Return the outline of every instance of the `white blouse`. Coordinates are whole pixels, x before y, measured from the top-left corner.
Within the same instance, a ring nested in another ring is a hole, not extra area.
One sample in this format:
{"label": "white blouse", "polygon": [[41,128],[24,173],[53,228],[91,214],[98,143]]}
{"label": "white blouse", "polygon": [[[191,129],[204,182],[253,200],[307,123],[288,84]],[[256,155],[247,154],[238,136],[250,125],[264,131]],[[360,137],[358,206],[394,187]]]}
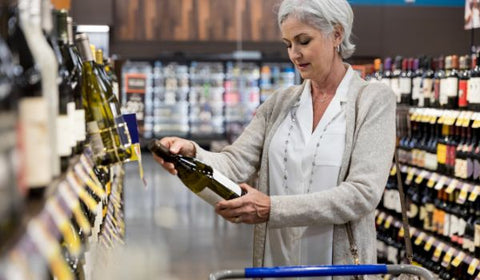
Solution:
{"label": "white blouse", "polygon": [[[342,105],[347,99],[347,94],[350,81],[353,75],[353,69],[349,67],[334,96],[317,126],[312,134],[313,122],[313,109],[311,93],[311,84],[308,79],[299,101],[279,126],[269,148],[269,175],[270,195],[292,195],[319,192],[336,186],[345,145],[346,118]],[[304,265],[332,265],[333,225],[323,225],[321,226],[291,227],[268,229],[265,256],[265,266]]]}

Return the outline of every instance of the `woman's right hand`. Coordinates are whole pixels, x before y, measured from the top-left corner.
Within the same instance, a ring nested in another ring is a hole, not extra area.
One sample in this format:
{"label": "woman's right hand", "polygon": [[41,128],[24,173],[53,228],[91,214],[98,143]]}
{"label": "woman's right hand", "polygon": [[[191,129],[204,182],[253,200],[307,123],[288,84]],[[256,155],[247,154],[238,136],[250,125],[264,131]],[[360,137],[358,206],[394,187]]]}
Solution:
{"label": "woman's right hand", "polygon": [[[189,140],[177,137],[165,137],[159,140],[162,145],[168,148],[171,153],[175,154],[179,154],[190,157],[195,157],[196,153],[196,148],[193,142]],[[177,171],[173,163],[167,162],[160,157],[152,153],[155,160],[171,174],[176,175]]]}

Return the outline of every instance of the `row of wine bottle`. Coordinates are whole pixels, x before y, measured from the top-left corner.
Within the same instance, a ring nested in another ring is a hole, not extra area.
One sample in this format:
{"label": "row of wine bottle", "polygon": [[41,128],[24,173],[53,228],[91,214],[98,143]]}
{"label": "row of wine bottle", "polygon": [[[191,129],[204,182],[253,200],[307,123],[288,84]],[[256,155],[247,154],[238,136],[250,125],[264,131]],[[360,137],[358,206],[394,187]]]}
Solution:
{"label": "row of wine bottle", "polygon": [[478,55],[466,55],[462,56],[454,55],[433,57],[423,56],[418,58],[397,56],[393,59],[389,56],[382,61],[380,58],[374,60],[374,72],[366,78],[373,82],[381,82],[390,86],[397,96],[397,103],[411,105],[421,107],[430,107],[452,109],[461,109],[480,110],[480,68]]}
{"label": "row of wine bottle", "polygon": [[410,108],[408,114],[408,121],[406,131],[401,132],[402,136],[399,140],[399,161],[403,163],[415,166],[462,179],[476,182],[480,180],[480,114],[470,111],[460,111],[425,108]]}
{"label": "row of wine bottle", "polygon": [[[413,258],[414,263],[425,267],[437,275],[438,279],[449,280],[453,279],[462,280],[478,279],[480,272],[479,259],[469,255],[460,249],[448,244],[443,241],[416,227],[410,227],[410,234],[412,242]],[[404,243],[405,230],[400,219],[382,210],[377,210],[376,215],[377,239],[377,250],[379,262],[384,263],[404,263],[405,248]]]}
{"label": "row of wine bottle", "polygon": [[85,146],[90,146],[94,152],[96,164],[107,167],[115,163],[128,160],[131,154],[131,141],[128,128],[121,114],[115,86],[115,76],[110,67],[105,67],[101,49],[93,54],[87,34],[74,34],[72,20],[65,11],[53,10],[49,0],[19,0],[17,4],[7,0],[1,0],[0,5],[0,58],[1,85],[0,104],[2,114],[8,114],[12,118],[1,120],[3,126],[7,126],[4,122],[11,121],[9,134],[14,134],[17,144],[2,152],[2,158],[13,150],[21,156],[16,173],[21,176],[16,182],[25,190],[40,189],[46,186],[68,168],[70,159],[81,153]]}

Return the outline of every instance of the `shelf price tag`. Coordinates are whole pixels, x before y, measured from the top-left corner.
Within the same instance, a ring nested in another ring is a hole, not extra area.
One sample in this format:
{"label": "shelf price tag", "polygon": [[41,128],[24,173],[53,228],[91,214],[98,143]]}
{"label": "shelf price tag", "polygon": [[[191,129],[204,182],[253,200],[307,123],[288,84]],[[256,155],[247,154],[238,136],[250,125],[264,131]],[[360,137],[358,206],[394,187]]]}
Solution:
{"label": "shelf price tag", "polygon": [[480,262],[477,258],[473,258],[470,263],[468,268],[467,272],[469,275],[473,275],[475,272],[477,268],[480,263]]}
{"label": "shelf price tag", "polygon": [[445,244],[441,242],[436,246],[434,253],[433,254],[432,260],[435,262],[438,262],[443,251],[443,247],[445,247]]}
{"label": "shelf price tag", "polygon": [[467,199],[468,199],[468,195],[472,186],[470,184],[464,183],[461,189],[458,197],[456,202],[460,204],[464,204]]}
{"label": "shelf price tag", "polygon": [[446,252],[444,257],[443,258],[442,262],[442,266],[447,267],[448,267],[451,262],[452,258],[456,251],[453,247],[450,247]]}
{"label": "shelf price tag", "polygon": [[431,188],[434,187],[436,183],[439,176],[437,173],[432,173],[427,183],[427,187]]}
{"label": "shelf price tag", "polygon": [[428,172],[424,170],[422,170],[416,178],[414,182],[417,184],[421,184],[424,179],[428,174]]}
{"label": "shelf price tag", "polygon": [[384,220],[386,215],[385,212],[381,212],[377,217],[376,223],[377,225],[381,225],[382,224]]}
{"label": "shelf price tag", "polygon": [[399,230],[398,235],[400,238],[403,238],[405,234],[405,231],[403,226],[401,226]]}
{"label": "shelf price tag", "polygon": [[385,221],[385,225],[384,225],[386,229],[389,229],[393,220],[393,217],[389,215]]}
{"label": "shelf price tag", "polygon": [[468,199],[470,202],[474,202],[477,198],[479,193],[480,193],[480,186],[476,185],[473,189]]}
{"label": "shelf price tag", "polygon": [[434,189],[437,190],[441,190],[444,186],[448,180],[449,178],[445,176],[441,176],[439,180],[437,182]]}
{"label": "shelf price tag", "polygon": [[421,232],[417,237],[415,240],[414,244],[418,246],[423,242],[426,236],[426,233],[425,232]]}
{"label": "shelf price tag", "polygon": [[445,191],[446,191],[447,195],[448,194],[454,193],[453,192],[456,188],[459,182],[458,180],[454,179],[452,179],[448,185],[448,186]]}
{"label": "shelf price tag", "polygon": [[452,262],[452,264],[454,267],[458,267],[464,259],[466,255],[463,251],[459,251],[457,255]]}
{"label": "shelf price tag", "polygon": [[410,185],[416,172],[416,169],[411,167],[409,167],[407,173],[407,177],[405,181],[406,186],[407,185]]}
{"label": "shelf price tag", "polygon": [[425,244],[424,249],[426,252],[430,251],[436,239],[432,236],[430,236],[427,240]]}
{"label": "shelf price tag", "polygon": [[395,176],[397,171],[396,165],[394,164],[391,169],[390,172],[390,176]]}

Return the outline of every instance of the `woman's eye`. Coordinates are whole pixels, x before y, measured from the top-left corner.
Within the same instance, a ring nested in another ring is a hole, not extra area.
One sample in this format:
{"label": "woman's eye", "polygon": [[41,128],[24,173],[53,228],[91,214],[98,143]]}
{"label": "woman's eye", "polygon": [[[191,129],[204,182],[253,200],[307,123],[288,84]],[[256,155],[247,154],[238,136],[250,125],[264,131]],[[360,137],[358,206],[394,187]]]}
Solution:
{"label": "woman's eye", "polygon": [[306,39],[308,40],[301,40],[300,43],[302,45],[307,45],[310,41],[310,39]]}

